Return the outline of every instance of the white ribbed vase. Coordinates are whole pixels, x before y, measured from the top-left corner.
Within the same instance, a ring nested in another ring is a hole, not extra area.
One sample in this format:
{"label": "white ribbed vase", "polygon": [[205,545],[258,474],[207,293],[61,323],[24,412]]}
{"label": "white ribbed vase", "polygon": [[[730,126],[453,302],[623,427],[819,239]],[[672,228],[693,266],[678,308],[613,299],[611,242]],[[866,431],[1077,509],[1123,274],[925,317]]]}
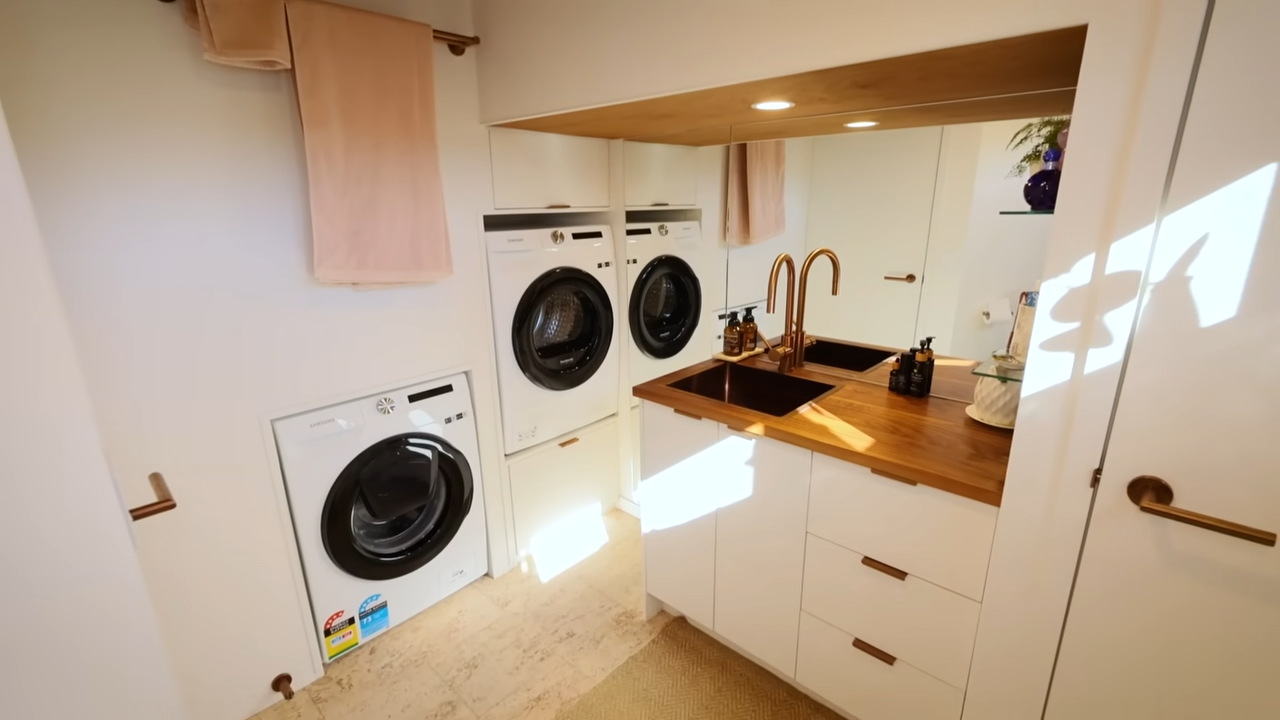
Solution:
{"label": "white ribbed vase", "polygon": [[988,377],[981,377],[974,389],[974,411],[981,418],[993,424],[1011,426],[1015,424],[1020,398],[1021,382],[1003,381]]}

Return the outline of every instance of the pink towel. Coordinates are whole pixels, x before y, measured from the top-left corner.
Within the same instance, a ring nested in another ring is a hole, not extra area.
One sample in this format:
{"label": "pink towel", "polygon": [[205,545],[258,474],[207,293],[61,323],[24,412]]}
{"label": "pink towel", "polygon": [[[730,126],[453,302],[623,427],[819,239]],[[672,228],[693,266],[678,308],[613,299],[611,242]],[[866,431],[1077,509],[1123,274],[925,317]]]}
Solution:
{"label": "pink towel", "polygon": [[201,34],[205,60],[243,68],[266,70],[282,70],[292,67],[285,13],[284,0],[184,0],[185,17],[188,23]]}
{"label": "pink towel", "polygon": [[781,235],[785,230],[784,182],[785,178],[785,140],[776,140],[730,145],[726,210],[727,216],[727,240],[730,245],[752,245]]}
{"label": "pink towel", "polygon": [[289,0],[287,7],[309,177],[315,276],[327,283],[386,284],[434,281],[453,274],[439,164],[433,82],[433,35],[431,26],[323,2]]}

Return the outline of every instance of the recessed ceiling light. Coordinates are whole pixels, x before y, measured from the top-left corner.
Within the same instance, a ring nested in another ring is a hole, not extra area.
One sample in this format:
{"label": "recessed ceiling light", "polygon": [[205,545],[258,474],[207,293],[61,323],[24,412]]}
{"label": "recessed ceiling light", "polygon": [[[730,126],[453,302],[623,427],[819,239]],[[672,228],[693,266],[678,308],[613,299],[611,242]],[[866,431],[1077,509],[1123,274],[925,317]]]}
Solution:
{"label": "recessed ceiling light", "polygon": [[753,104],[752,108],[759,110],[773,111],[776,110],[785,110],[794,107],[794,103],[788,101],[778,100],[776,101],[766,101]]}
{"label": "recessed ceiling light", "polygon": [[866,128],[878,125],[878,122],[874,121],[858,121],[847,123],[844,126],[848,128]]}

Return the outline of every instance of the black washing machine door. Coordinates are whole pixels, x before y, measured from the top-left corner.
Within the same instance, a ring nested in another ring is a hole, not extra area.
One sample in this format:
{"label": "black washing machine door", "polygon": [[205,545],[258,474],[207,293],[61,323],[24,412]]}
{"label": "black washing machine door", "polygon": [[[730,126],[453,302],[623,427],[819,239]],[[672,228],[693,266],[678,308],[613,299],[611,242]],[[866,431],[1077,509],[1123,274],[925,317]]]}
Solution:
{"label": "black washing machine door", "polygon": [[518,365],[529,380],[546,389],[560,391],[571,389],[584,383],[594,375],[606,358],[611,342],[613,330],[613,308],[605,289],[597,279],[580,269],[560,267],[543,274],[528,287],[517,306],[512,326],[512,343]]}
{"label": "black washing machine door", "polygon": [[669,255],[662,255],[654,259],[641,270],[633,286],[629,307],[629,317],[632,336],[638,347],[647,355],[660,359],[672,357],[681,351],[691,340],[699,322],[701,311],[701,292],[699,280],[690,266],[682,259]]}
{"label": "black washing machine door", "polygon": [[434,434],[408,433],[383,440],[364,450],[344,468],[331,488],[322,510],[321,531],[325,548],[333,563],[353,576],[371,580],[386,580],[413,573],[437,556],[456,535],[472,507],[474,490],[473,477],[469,462],[454,446]]}

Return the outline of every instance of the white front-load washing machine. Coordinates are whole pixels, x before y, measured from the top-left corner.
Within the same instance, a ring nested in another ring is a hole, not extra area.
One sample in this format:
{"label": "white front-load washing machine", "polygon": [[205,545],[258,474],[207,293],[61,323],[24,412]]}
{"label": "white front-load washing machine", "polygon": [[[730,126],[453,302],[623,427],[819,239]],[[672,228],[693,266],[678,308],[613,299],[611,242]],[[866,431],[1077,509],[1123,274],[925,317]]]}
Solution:
{"label": "white front-load washing machine", "polygon": [[[633,223],[626,226],[626,258],[629,293],[627,316],[632,343],[629,362],[631,386],[637,385],[704,360],[711,355],[710,342],[715,333],[714,317],[708,320],[703,300],[703,286],[697,266],[700,259],[699,247],[702,241],[700,223],[699,222]],[[717,298],[713,307],[721,301]]]}
{"label": "white front-load washing machine", "polygon": [[487,572],[487,542],[476,431],[467,376],[457,375],[272,421],[323,659],[329,661],[434,604]]}
{"label": "white front-load washing machine", "polygon": [[617,413],[619,369],[615,315],[617,283],[612,236],[608,225],[493,232],[486,233],[505,453],[511,454]]}

